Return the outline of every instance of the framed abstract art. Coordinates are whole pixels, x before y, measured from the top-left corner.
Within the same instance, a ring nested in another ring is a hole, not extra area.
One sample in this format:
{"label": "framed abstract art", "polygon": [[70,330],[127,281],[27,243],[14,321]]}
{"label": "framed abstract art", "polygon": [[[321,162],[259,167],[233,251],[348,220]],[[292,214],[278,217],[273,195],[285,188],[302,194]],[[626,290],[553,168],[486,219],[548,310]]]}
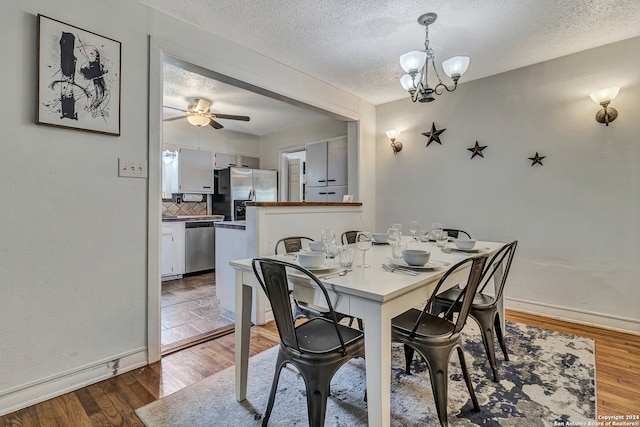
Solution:
{"label": "framed abstract art", "polygon": [[117,41],[42,15],[38,15],[38,78],[36,124],[81,130],[116,136],[120,136],[121,72],[121,43]]}

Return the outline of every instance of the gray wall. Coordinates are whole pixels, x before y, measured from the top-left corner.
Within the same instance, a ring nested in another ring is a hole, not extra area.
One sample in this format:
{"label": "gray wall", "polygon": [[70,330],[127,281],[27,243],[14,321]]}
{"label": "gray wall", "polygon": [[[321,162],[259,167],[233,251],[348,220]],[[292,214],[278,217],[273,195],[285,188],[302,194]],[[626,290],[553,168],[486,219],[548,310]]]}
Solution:
{"label": "gray wall", "polygon": [[[640,250],[640,199],[639,195],[640,161],[640,85],[640,38],[636,38],[479,80],[461,84],[455,92],[445,94],[428,104],[413,104],[407,99],[377,106],[377,228],[383,230],[392,222],[418,220],[426,227],[435,222],[467,230],[478,238],[502,241],[518,239],[520,243],[507,293],[511,299],[507,305],[534,312],[640,332],[640,290],[638,286]],[[594,117],[600,107],[589,98],[589,92],[610,86],[621,86],[620,95],[611,103],[619,112],[619,118],[608,127],[596,122]],[[393,128],[400,129],[404,150],[394,156],[384,132]],[[433,121],[438,129],[447,128],[441,135],[442,145],[433,142],[426,148],[427,138],[420,133],[430,130]],[[471,158],[470,148],[477,142],[487,146],[482,157]],[[545,157],[542,167],[527,160],[536,152]]]}

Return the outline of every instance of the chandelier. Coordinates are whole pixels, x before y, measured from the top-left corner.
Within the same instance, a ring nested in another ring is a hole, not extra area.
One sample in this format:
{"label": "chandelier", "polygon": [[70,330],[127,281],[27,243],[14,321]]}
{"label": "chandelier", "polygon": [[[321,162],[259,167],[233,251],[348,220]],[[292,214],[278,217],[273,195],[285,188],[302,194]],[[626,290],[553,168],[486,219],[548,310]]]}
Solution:
{"label": "chandelier", "polygon": [[[455,56],[443,62],[442,67],[445,73],[453,80],[454,86],[451,88],[444,84],[437,71],[434,60],[434,52],[429,45],[429,25],[433,23],[437,18],[437,14],[433,13],[428,13],[421,15],[418,19],[418,23],[425,26],[425,51],[412,51],[405,54],[400,57],[400,65],[406,73],[400,80],[401,85],[409,92],[413,102],[430,102],[434,100],[434,94],[441,95],[444,91],[453,92],[457,87],[458,80],[467,69],[469,65],[469,57],[465,56]],[[428,79],[428,73],[429,63],[432,64],[433,70],[438,82],[433,88],[429,86]]]}

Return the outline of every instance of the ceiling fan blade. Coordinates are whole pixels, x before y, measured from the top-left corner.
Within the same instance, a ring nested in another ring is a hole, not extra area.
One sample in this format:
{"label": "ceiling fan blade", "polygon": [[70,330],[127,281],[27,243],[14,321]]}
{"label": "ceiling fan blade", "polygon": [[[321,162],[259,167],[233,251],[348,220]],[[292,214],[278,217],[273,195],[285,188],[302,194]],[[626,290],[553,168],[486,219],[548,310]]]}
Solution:
{"label": "ceiling fan blade", "polygon": [[224,126],[217,122],[212,119],[210,119],[210,121],[209,125],[216,129],[222,129],[223,127]]}
{"label": "ceiling fan blade", "polygon": [[250,121],[250,117],[246,116],[231,115],[214,113],[210,113],[210,116],[215,118],[224,119],[228,119],[246,121]]}
{"label": "ceiling fan blade", "polygon": [[180,116],[168,118],[163,120],[164,121],[173,121],[181,119],[188,117],[188,116],[184,115],[186,116]]}
{"label": "ceiling fan blade", "polygon": [[163,108],[167,108],[183,112],[187,113],[190,111],[182,109],[169,106],[163,105]]}

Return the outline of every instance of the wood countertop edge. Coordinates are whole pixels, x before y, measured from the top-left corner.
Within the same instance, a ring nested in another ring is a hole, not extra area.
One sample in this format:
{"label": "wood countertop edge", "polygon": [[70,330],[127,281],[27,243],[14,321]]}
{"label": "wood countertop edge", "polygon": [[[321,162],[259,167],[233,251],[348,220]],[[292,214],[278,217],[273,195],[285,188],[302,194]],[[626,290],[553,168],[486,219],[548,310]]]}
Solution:
{"label": "wood countertop edge", "polygon": [[265,207],[314,207],[337,206],[346,206],[357,207],[362,206],[362,202],[246,202],[246,206]]}

